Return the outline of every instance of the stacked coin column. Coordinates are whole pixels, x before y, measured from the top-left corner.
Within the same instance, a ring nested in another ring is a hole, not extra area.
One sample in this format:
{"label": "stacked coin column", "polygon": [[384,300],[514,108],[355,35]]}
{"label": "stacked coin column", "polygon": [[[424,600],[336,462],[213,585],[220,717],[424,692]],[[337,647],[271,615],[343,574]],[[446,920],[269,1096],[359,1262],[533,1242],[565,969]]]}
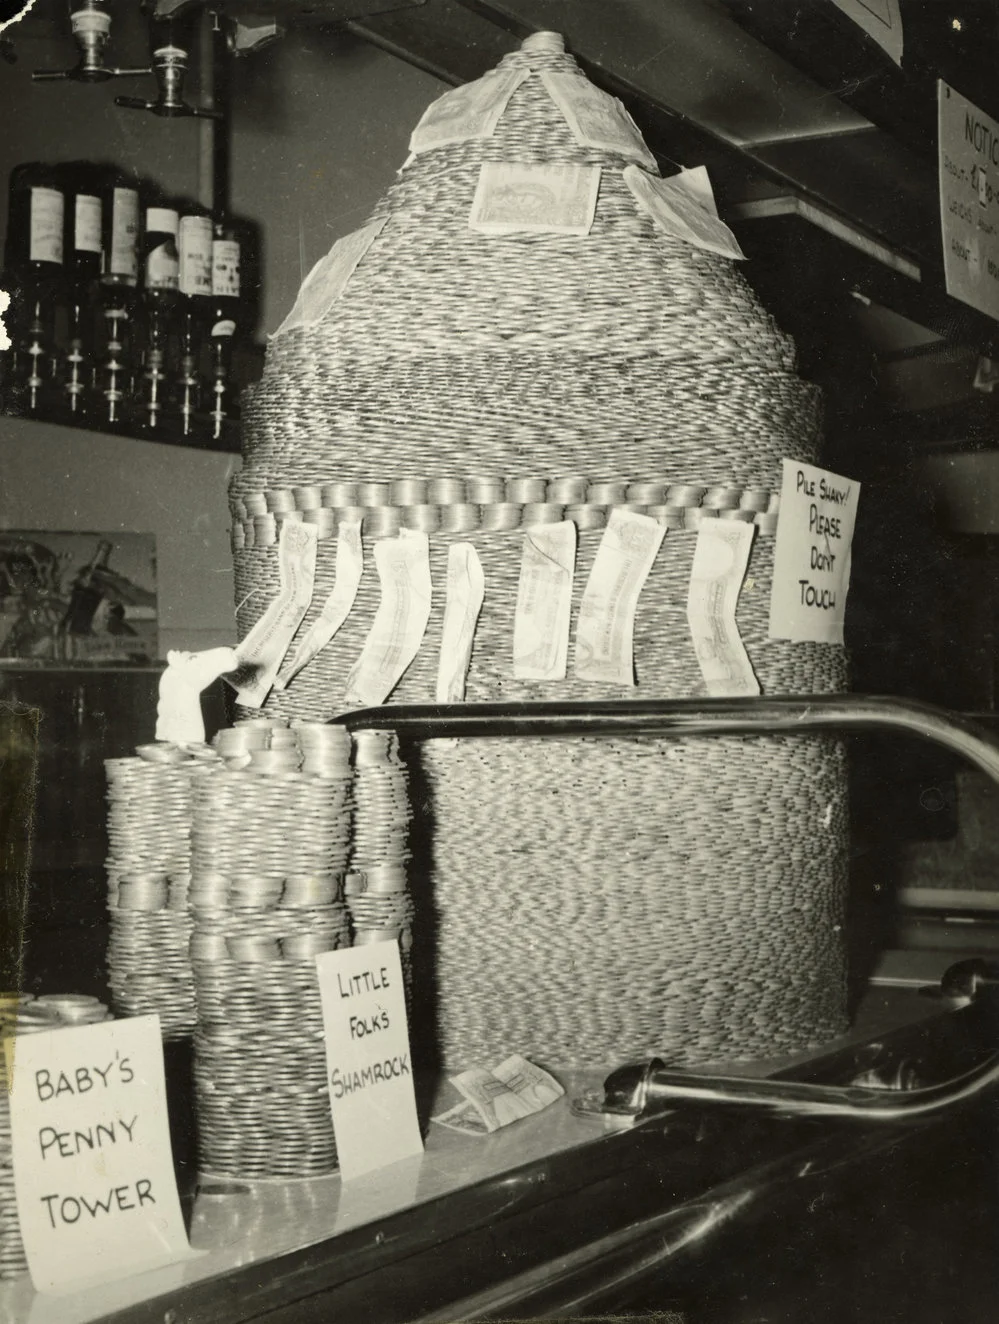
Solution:
{"label": "stacked coin column", "polygon": [[[48,995],[36,998],[26,995],[0,995],[0,1040],[48,1030],[100,1022],[109,1018],[108,1008],[93,996],[72,994]],[[14,1180],[8,1079],[6,1073],[6,1056],[0,1041],[0,1279],[19,1277],[28,1271],[19,1224]]]}
{"label": "stacked coin column", "polygon": [[341,897],[349,840],[351,784],[348,736],[334,727],[294,732],[279,724],[255,721],[219,733],[215,743],[224,761],[195,777],[191,903],[194,926],[191,948],[199,1018],[194,1038],[194,1072],[200,1168],[205,1172],[248,1179],[310,1177],[330,1173],[337,1165],[326,1080],[322,1014],[315,964],[316,954],[350,945],[349,916]]}
{"label": "stacked coin column", "polygon": [[165,1040],[190,1035],[196,1019],[194,991],[189,955],[191,924],[187,903],[190,873],[191,775],[201,762],[218,758],[207,746],[194,755],[166,742],[138,747],[138,757],[107,760],[109,854],[107,862],[110,935],[107,956],[108,979],[115,1011],[124,1016],[158,1013]]}
{"label": "stacked coin column", "polygon": [[388,730],[370,729],[355,732],[354,815],[350,871],[346,880],[346,897],[352,920],[355,946],[395,939],[399,942],[404,977],[408,993],[411,987],[411,954],[414,911],[407,876],[407,864],[411,857],[409,830],[412,815],[407,770],[399,755],[397,734]]}

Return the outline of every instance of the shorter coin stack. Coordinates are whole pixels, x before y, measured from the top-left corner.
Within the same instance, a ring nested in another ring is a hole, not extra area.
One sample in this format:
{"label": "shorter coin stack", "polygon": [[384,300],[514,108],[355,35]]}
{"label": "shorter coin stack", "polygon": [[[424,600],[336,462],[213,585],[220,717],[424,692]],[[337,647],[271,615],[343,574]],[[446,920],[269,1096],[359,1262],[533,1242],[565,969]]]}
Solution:
{"label": "shorter coin stack", "polygon": [[344,731],[315,724],[291,730],[278,723],[252,719],[218,735],[215,743],[223,761],[195,778],[191,902],[194,925],[191,949],[198,1007],[194,1065],[200,1162],[203,1172],[246,1179],[309,1177],[331,1172],[337,1163],[326,1080],[322,1014],[314,958],[322,952],[350,945],[349,915],[341,894],[349,844],[351,790],[350,745]]}
{"label": "shorter coin stack", "polygon": [[41,996],[0,994],[0,1279],[18,1277],[28,1270],[20,1231],[15,1194],[6,1056],[2,1048],[2,1039],[71,1026],[96,1023],[109,1018],[108,1008],[96,998],[86,995],[67,994]]}
{"label": "shorter coin stack", "polygon": [[125,1016],[158,1013],[165,1040],[191,1033],[195,1019],[194,991],[188,952],[191,929],[187,899],[190,869],[191,777],[206,762],[216,762],[218,756],[206,746],[184,749],[166,742],[138,747],[137,757],[107,760],[110,852],[107,861],[109,907],[111,926],[107,957],[109,982],[116,1012]]}
{"label": "shorter coin stack", "polygon": [[408,884],[407,863],[411,857],[409,834],[411,811],[407,770],[400,757],[397,736],[390,730],[371,729],[355,732],[354,823],[350,871],[344,887],[354,930],[354,945],[358,946],[385,940],[398,939],[407,989],[411,983],[411,952],[414,910]]}

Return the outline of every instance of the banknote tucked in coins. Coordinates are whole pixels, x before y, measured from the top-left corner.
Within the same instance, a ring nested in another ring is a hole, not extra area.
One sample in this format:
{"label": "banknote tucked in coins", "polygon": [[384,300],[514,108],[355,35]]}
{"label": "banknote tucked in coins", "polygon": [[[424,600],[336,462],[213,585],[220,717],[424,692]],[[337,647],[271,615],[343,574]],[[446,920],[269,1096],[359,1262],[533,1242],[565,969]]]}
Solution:
{"label": "banknote tucked in coins", "polygon": [[291,660],[283,666],[274,683],[276,688],[284,689],[305,666],[330,642],[346,620],[353,606],[363,570],[363,555],[360,520],[342,521],[338,531],[334,588],[326,600],[318,616],[312,623],[299,644]]}
{"label": "banknote tucked in coins", "polygon": [[431,610],[432,588],[429,561],[429,540],[427,534],[403,529],[397,538],[386,538],[375,542],[374,557],[380,580],[381,596],[372,626],[358,659],[349,673],[343,702],[345,706],[376,706],[386,699],[416,656],[424,635]]}
{"label": "banknote tucked in coins", "polygon": [[750,522],[704,519],[699,526],[688,593],[688,623],[707,693],[713,697],[730,697],[760,694],[760,686],[741,638],[736,619],[736,607],[748,564],[755,528]]}
{"label": "banknote tucked in coins", "polygon": [[718,217],[706,170],[702,167],[682,172],[665,180],[651,175],[636,166],[628,165],[623,172],[625,182],[642,209],[666,232],[692,245],[731,259],[743,259],[744,255],[734,234]]}
{"label": "banknote tucked in coins", "polygon": [[634,685],[633,635],[638,598],[667,530],[655,520],[637,512],[615,509],[610,516],[583,594],[576,629],[575,675],[582,680]]}
{"label": "banknote tucked in coins", "polygon": [[564,1095],[564,1089],[553,1077],[520,1055],[514,1054],[492,1069],[474,1068],[451,1078],[451,1082],[463,1096],[463,1102],[431,1119],[439,1124],[471,1133],[486,1134],[540,1111]]}
{"label": "banknote tucked in coins", "polygon": [[241,670],[250,670],[251,678],[237,689],[238,701],[245,706],[257,708],[262,706],[271,688],[285,654],[311,603],[315,577],[317,553],[317,532],[314,525],[285,522],[282,526],[279,544],[280,590],[238,646],[237,651]]}
{"label": "banknote tucked in coins", "polygon": [[657,163],[634,122],[621,102],[578,75],[544,71],[541,75],[542,82],[568,123],[578,144],[582,146],[612,152],[639,162],[649,169],[656,169]]}
{"label": "banknote tucked in coins", "polygon": [[464,700],[466,680],[476,626],[484,595],[484,575],[478,554],[473,544],[464,542],[450,545],[448,557],[446,601],[436,687],[437,703],[455,703]]}
{"label": "banknote tucked in coins", "polygon": [[411,135],[409,150],[414,154],[466,140],[491,137],[514,91],[530,75],[526,70],[510,71],[495,70],[479,79],[450,90],[429,106]]}
{"label": "banknote tucked in coins", "polygon": [[586,236],[593,223],[600,180],[600,167],[595,165],[549,164],[528,164],[485,162],[482,166],[469,218],[470,228],[483,234],[499,236],[525,232]]}
{"label": "banknote tucked in coins", "polygon": [[513,647],[515,677],[519,679],[544,680],[563,680],[566,672],[576,546],[576,526],[571,520],[555,524],[534,526],[525,532],[515,615]]}
{"label": "banknote tucked in coins", "polygon": [[278,336],[290,330],[313,325],[322,319],[342,293],[354,272],[385,225],[385,218],[369,224],[337,241],[329,252],[314,265],[304,280],[291,310],[273,335]]}

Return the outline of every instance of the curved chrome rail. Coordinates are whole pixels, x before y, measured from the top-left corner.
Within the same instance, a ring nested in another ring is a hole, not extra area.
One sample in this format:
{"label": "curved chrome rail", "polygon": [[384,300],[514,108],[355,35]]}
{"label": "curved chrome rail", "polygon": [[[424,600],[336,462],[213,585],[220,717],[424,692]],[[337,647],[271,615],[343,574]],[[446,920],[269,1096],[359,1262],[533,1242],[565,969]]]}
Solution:
{"label": "curved chrome rail", "polygon": [[[961,756],[999,783],[999,741],[968,719],[929,705],[891,698],[851,695],[693,700],[515,704],[419,705],[357,710],[334,719],[350,729],[390,728],[406,739],[481,737],[596,737],[803,733],[815,731],[887,730],[921,737]],[[801,1082],[698,1074],[669,1070],[659,1061],[624,1067],[607,1078],[603,1101],[579,1100],[576,1106],[581,1113],[634,1118],[646,1112],[687,1103],[717,1107],[739,1107],[799,1118],[835,1118],[872,1123],[924,1122],[970,1101],[999,1083],[999,1054],[952,1081],[912,1090],[825,1085]],[[968,998],[997,975],[963,969],[965,975],[951,979]],[[949,995],[946,975],[942,992]]]}
{"label": "curved chrome rail", "polygon": [[930,705],[892,698],[852,695],[567,703],[425,705],[404,705],[356,710],[339,715],[334,721],[351,729],[390,728],[406,739],[489,737],[528,737],[675,736],[737,734],[775,734],[824,730],[889,730],[918,736],[961,755],[999,782],[999,742],[970,720]]}
{"label": "curved chrome rail", "polygon": [[758,1079],[669,1071],[657,1058],[646,1064],[623,1067],[606,1078],[603,1098],[598,1101],[578,1100],[574,1106],[579,1115],[601,1115],[636,1118],[645,1114],[689,1104],[716,1107],[738,1107],[797,1119],[838,1119],[865,1123],[924,1124],[939,1115],[975,1099],[999,1083],[999,1055],[994,1055],[971,1071],[949,1081],[914,1089],[871,1088],[853,1085],[833,1086],[778,1079]]}

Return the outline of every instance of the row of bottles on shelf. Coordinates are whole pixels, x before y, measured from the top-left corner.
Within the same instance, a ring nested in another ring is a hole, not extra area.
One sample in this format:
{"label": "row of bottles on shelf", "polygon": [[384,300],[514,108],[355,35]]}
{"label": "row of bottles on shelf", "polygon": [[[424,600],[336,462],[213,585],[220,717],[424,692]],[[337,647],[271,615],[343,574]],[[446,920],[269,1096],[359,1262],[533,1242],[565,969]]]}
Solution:
{"label": "row of bottles on shelf", "polygon": [[248,229],[193,203],[167,200],[155,187],[119,169],[79,162],[53,166],[31,163],[16,167],[11,176],[3,287],[12,295],[12,306],[5,318],[11,342],[0,371],[0,408],[3,412],[96,427],[109,426],[153,437],[194,437],[205,432],[217,439],[238,408],[232,378],[233,343],[241,332],[252,330],[255,281],[248,279]]}

